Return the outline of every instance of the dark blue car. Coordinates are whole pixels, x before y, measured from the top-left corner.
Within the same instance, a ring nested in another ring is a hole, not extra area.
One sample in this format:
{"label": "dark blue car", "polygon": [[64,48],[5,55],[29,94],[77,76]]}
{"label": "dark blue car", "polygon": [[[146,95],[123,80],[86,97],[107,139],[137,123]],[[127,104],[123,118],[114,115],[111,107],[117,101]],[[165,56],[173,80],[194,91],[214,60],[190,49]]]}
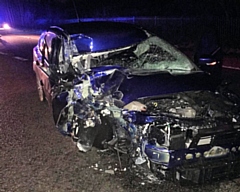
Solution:
{"label": "dark blue car", "polygon": [[164,40],[142,28],[131,24],[110,22],[81,22],[59,26],[52,26],[41,34],[38,44],[33,48],[33,68],[36,74],[37,84],[40,100],[47,100],[52,107],[55,124],[60,132],[71,137],[80,151],[87,152],[93,146],[100,148],[110,148],[122,153],[128,154],[133,163],[138,166],[148,165],[153,175],[159,179],[166,179],[182,182],[205,183],[227,177],[235,178],[239,176],[240,170],[240,137],[239,98],[215,81],[210,74],[199,69],[188,57]]}

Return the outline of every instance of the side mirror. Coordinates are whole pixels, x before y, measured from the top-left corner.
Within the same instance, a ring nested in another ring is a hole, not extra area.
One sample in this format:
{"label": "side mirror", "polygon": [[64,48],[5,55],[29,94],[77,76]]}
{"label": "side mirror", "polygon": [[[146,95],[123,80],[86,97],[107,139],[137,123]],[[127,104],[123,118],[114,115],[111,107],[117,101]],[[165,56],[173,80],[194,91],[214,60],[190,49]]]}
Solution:
{"label": "side mirror", "polygon": [[212,55],[200,55],[200,57],[199,58],[195,60],[196,65],[202,70],[207,73],[210,74],[216,83],[221,82],[222,74],[222,59],[217,58]]}
{"label": "side mirror", "polygon": [[213,66],[218,65],[221,61],[222,56],[220,56],[221,54],[221,47],[217,47],[214,51],[209,54],[205,54],[201,55],[200,56],[197,62],[200,65]]}
{"label": "side mirror", "polygon": [[214,66],[218,64],[218,63],[217,59],[213,57],[210,55],[204,55],[200,56],[200,57],[197,63],[197,64],[201,69],[201,66]]}

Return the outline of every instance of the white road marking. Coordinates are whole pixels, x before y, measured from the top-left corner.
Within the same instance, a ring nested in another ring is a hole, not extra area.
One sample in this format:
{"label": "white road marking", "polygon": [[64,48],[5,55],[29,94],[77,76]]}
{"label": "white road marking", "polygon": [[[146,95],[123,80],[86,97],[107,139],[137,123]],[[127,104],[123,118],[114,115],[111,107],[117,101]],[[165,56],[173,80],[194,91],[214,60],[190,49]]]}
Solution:
{"label": "white road marking", "polygon": [[[21,57],[15,56],[14,58],[18,60],[24,61],[28,61],[28,59]],[[0,50],[0,55],[8,55],[8,53],[2,52]]]}
{"label": "white road marking", "polygon": [[232,69],[236,70],[240,70],[240,68],[238,67],[234,67],[223,65],[223,68]]}
{"label": "white road marking", "polygon": [[2,52],[0,52],[1,55],[8,55],[8,53]]}
{"label": "white road marking", "polygon": [[16,57],[18,56],[14,57],[15,59],[23,61],[28,61],[28,59],[20,57]]}

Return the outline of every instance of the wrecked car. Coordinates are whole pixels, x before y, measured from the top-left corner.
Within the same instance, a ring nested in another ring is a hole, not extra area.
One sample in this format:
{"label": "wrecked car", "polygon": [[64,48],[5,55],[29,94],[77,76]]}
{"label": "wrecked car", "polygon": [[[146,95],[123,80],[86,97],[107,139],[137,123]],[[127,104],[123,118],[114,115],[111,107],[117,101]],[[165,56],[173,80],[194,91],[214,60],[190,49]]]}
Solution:
{"label": "wrecked car", "polygon": [[53,26],[42,33],[37,44],[33,50],[33,69],[36,74],[37,85],[40,101],[47,100],[51,107],[56,128],[63,134],[71,137],[80,151],[87,152],[94,146],[101,149],[111,148],[120,153],[127,154],[135,165],[147,165],[149,170],[159,179],[175,181],[182,183],[189,182],[199,184],[210,182],[224,178],[235,178],[239,176],[240,170],[240,134],[239,99],[237,95],[229,91],[227,86],[219,85],[212,80],[211,75],[199,69],[188,57],[164,40],[142,28],[131,24],[108,22],[81,22],[79,23]]}

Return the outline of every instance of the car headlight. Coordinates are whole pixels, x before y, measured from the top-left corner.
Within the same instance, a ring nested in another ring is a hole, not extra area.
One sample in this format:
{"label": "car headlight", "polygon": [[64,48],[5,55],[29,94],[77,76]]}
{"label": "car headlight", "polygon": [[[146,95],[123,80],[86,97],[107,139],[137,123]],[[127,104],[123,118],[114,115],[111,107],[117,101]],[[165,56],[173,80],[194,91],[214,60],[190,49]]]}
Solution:
{"label": "car headlight", "polygon": [[3,28],[7,30],[11,29],[10,25],[8,23],[4,23],[3,26]]}

